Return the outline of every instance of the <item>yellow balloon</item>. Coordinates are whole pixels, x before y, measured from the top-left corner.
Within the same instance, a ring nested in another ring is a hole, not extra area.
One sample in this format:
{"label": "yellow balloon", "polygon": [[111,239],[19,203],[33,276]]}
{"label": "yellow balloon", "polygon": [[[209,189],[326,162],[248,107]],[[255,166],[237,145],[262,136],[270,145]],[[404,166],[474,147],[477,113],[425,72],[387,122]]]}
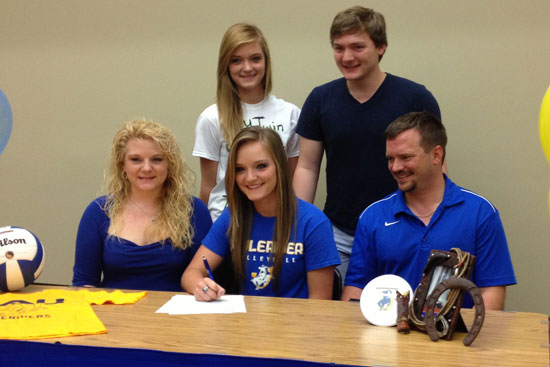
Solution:
{"label": "yellow balloon", "polygon": [[[546,92],[542,102],[540,111],[539,116],[539,133],[543,150],[548,161],[550,164],[550,86]],[[550,212],[550,192],[549,190],[548,202],[549,214]]]}
{"label": "yellow balloon", "polygon": [[[550,86],[546,92],[542,102],[539,117],[539,133],[543,150],[548,161],[550,164]],[[548,202],[549,214],[550,212],[550,192],[549,190]]]}
{"label": "yellow balloon", "polygon": [[550,86],[546,92],[542,102],[539,117],[539,133],[543,150],[550,164]]}

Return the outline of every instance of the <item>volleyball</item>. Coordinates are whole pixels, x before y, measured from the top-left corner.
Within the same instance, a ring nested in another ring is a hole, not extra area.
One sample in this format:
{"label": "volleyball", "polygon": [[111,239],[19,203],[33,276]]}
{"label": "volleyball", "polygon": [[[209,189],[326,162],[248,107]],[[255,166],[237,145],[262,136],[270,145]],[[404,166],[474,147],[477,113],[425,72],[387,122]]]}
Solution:
{"label": "volleyball", "polygon": [[0,227],[0,290],[5,291],[15,291],[21,289],[34,282],[40,274],[44,266],[44,260],[45,256],[43,247],[38,238],[31,232],[23,228],[14,226],[9,226],[5,227]]}

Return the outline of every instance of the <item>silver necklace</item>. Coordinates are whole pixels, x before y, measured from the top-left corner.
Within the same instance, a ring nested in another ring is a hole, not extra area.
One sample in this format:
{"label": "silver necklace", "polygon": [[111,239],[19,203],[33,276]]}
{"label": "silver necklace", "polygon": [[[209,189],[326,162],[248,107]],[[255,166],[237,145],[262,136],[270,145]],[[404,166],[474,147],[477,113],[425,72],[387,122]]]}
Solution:
{"label": "silver necklace", "polygon": [[129,198],[130,200],[137,209],[144,215],[151,218],[151,222],[154,223],[156,218],[154,215],[152,216],[146,213],[130,196]]}
{"label": "silver necklace", "polygon": [[425,215],[416,214],[417,217],[421,218],[425,218],[429,217],[433,215],[437,209],[437,206],[435,210],[430,213]]}

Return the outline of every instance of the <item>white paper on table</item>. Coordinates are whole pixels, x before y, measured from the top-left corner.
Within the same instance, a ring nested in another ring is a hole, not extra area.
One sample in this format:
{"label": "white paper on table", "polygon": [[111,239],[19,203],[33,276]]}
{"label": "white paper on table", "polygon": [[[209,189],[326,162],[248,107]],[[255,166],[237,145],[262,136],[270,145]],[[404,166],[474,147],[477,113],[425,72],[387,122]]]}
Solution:
{"label": "white paper on table", "polygon": [[167,313],[171,315],[196,314],[234,313],[246,313],[246,307],[244,301],[244,296],[240,295],[224,295],[219,300],[208,302],[202,302],[196,301],[193,295],[174,295],[171,299],[158,309],[155,313]]}

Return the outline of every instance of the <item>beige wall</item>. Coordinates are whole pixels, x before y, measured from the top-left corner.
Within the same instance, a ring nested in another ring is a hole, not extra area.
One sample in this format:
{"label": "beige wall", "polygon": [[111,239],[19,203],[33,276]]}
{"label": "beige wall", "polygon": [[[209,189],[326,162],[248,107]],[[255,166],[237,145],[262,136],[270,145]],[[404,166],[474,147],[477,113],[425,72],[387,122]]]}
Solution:
{"label": "beige wall", "polygon": [[[214,99],[216,59],[220,39],[227,26],[242,20],[260,25],[270,44],[274,65],[274,94],[301,106],[312,87],[338,77],[328,42],[328,29],[335,12],[358,2],[384,12],[388,25],[389,47],[381,65],[384,70],[425,84],[438,99],[449,135],[448,164],[454,181],[487,197],[499,208],[505,226],[519,284],[509,289],[507,309],[549,313],[548,267],[550,230],[547,197],[550,184],[548,167],[538,139],[538,110],[550,79],[550,2],[545,0],[461,1],[438,0],[354,1],[244,1],[126,0],[62,1],[0,0],[0,86],[11,102],[14,120],[12,137],[0,160],[0,225],[18,225],[33,230],[45,244],[48,261],[40,282],[71,283],[76,228],[84,207],[101,192],[103,173],[111,138],[123,121],[144,115],[168,125],[176,134],[187,158],[200,179],[198,161],[191,156],[196,117]],[[316,204],[322,205],[325,187],[321,181]]]}

